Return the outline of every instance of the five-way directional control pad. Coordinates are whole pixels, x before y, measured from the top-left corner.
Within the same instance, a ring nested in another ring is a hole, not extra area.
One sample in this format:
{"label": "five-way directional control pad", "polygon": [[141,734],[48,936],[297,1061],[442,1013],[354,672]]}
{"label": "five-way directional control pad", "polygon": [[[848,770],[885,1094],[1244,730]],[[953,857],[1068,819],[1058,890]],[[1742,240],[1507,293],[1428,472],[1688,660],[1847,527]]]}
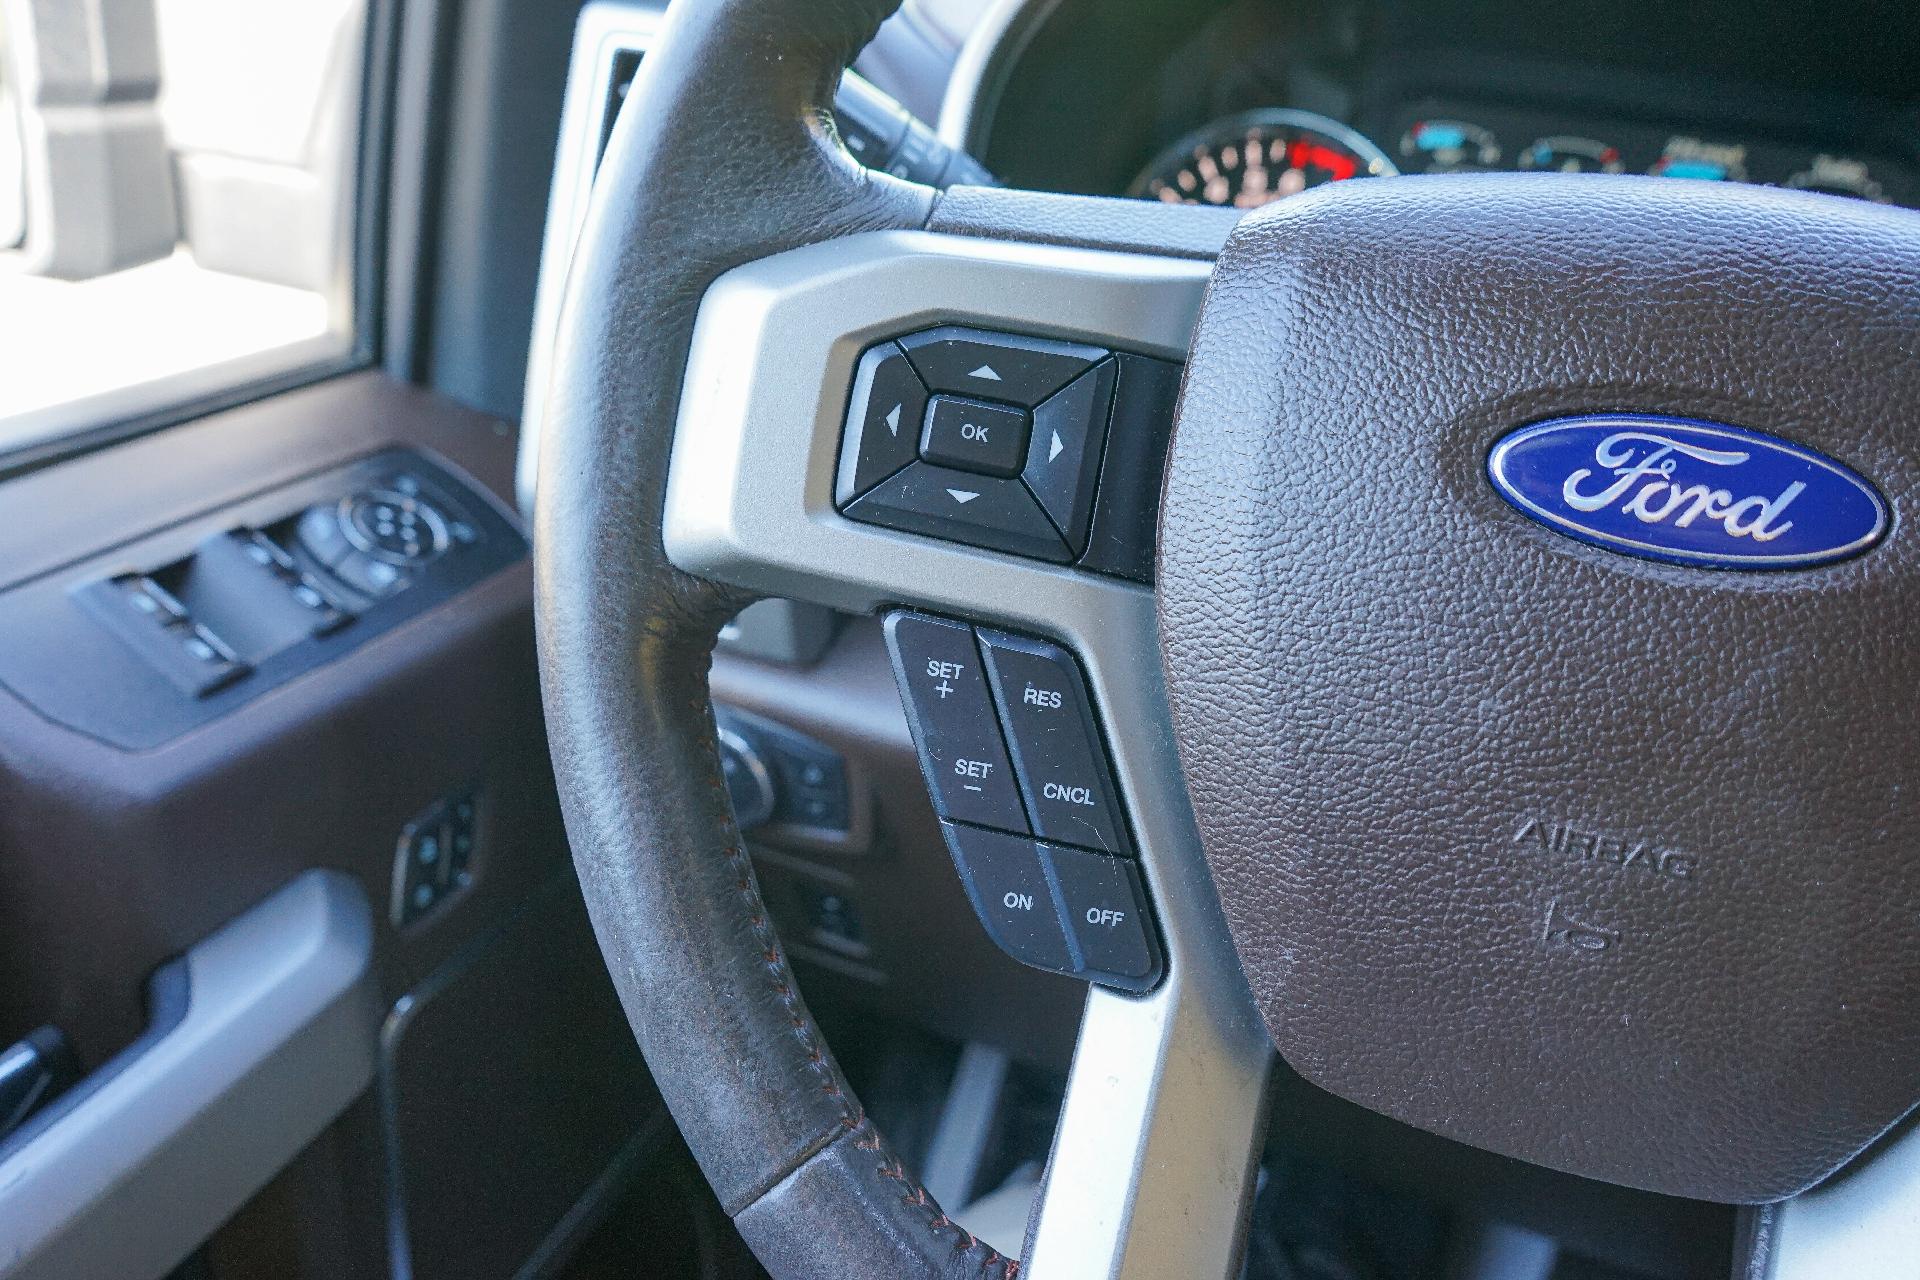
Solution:
{"label": "five-way directional control pad", "polygon": [[851,519],[1011,554],[1149,581],[1157,502],[1180,365],[1094,346],[945,325],[882,342],[862,353],[852,388],[836,490],[836,504]]}

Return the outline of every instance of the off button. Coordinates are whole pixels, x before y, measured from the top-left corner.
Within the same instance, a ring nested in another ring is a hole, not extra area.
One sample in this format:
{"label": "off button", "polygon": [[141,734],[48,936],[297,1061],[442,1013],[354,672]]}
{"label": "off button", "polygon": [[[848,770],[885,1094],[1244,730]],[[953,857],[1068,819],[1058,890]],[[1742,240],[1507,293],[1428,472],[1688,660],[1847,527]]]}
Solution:
{"label": "off button", "polygon": [[1060,915],[1066,920],[1079,955],[1081,977],[1129,990],[1147,990],[1157,981],[1161,966],[1137,867],[1130,860],[1057,846],[1043,846],[1059,896]]}

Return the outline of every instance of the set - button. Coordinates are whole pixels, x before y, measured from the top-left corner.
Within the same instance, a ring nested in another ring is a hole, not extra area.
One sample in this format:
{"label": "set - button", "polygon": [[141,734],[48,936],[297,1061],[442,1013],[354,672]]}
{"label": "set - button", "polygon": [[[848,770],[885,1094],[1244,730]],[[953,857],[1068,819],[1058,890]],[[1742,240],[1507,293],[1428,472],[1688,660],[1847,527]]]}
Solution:
{"label": "set - button", "polygon": [[1045,641],[913,613],[895,612],[884,621],[887,641],[927,782],[961,878],[984,926],[999,945],[1023,962],[1129,990],[1145,990],[1157,981],[1161,968],[1149,910],[1103,739],[1079,667],[1070,653]]}
{"label": "set - button", "polygon": [[916,614],[894,613],[885,620],[885,632],[912,731],[936,810],[945,817],[983,826],[1025,831],[1026,822],[971,629],[961,624]]}

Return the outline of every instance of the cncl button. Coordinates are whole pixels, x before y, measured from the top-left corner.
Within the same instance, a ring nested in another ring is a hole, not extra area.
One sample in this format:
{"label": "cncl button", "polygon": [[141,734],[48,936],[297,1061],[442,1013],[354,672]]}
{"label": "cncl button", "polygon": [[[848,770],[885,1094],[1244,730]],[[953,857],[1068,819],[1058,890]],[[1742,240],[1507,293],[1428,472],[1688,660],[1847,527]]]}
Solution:
{"label": "cncl button", "polygon": [[1007,734],[1015,772],[1028,804],[1034,835],[1111,853],[1131,853],[1103,742],[1076,661],[1064,649],[1038,640],[982,629],[978,633],[991,684]]}

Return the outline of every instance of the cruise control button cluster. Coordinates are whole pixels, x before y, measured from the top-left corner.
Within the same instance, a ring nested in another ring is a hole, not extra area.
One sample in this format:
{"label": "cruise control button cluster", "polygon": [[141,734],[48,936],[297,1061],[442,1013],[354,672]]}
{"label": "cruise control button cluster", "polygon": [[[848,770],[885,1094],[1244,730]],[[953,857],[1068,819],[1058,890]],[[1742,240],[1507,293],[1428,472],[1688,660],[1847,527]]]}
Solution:
{"label": "cruise control button cluster", "polygon": [[884,621],[887,640],[925,776],[958,870],[981,922],[1000,946],[1025,963],[1129,990],[1146,990],[1158,980],[1161,964],[1150,913],[1105,745],[1080,668],[1069,652],[1049,642],[909,612],[895,612]]}
{"label": "cruise control button cluster", "polygon": [[[865,351],[855,371],[835,491],[836,503],[850,519],[1053,563],[1080,562],[1101,572],[1140,577],[1139,564],[1152,562],[1152,525],[1134,513],[1155,510],[1179,365],[1091,346],[945,325],[882,342]],[[1101,520],[1107,489],[1132,495],[1117,504],[1128,518]],[[1149,437],[1110,447],[1111,421],[1125,421],[1128,435]],[[1141,403],[1118,406],[1124,394]]]}

